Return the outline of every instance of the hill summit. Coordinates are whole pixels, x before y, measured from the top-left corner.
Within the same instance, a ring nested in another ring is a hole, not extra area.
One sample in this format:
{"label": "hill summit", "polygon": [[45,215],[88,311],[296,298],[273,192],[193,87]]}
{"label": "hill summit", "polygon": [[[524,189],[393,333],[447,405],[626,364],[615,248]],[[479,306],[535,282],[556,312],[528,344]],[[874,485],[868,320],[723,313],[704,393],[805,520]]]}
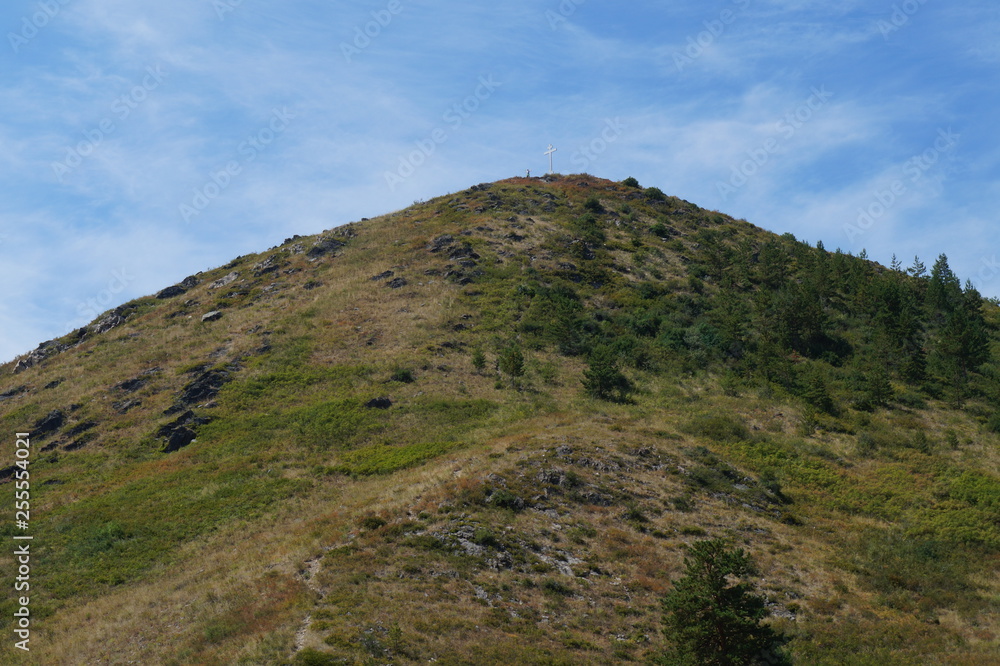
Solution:
{"label": "hill summit", "polygon": [[[998,309],[952,273],[946,259],[888,266],[770,232],[636,183],[554,175],[488,183],[246,256],[106,312],[93,323],[0,367],[0,421],[10,441],[25,432],[26,458],[10,457],[0,476],[12,514],[15,491],[29,493],[30,521],[0,526],[3,538],[31,535],[29,587],[1,602],[5,634],[13,637],[23,607],[30,613],[30,653],[4,645],[3,663],[286,664],[594,664],[668,661],[676,637],[665,631],[663,599],[684,571],[685,548],[715,537],[746,551],[757,564],[752,583],[767,600],[768,624],[787,638],[787,653],[799,664],[998,664],[1000,516]],[[18,571],[10,547],[0,559],[3,571]]]}

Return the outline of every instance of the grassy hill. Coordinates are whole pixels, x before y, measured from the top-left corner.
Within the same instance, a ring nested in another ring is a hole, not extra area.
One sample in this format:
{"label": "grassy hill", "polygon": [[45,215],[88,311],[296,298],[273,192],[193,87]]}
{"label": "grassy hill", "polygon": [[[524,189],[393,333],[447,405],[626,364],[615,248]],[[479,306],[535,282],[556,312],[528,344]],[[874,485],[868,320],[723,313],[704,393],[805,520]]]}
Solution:
{"label": "grassy hill", "polygon": [[[800,664],[1000,664],[1000,507],[999,310],[951,274],[943,257],[931,269],[886,267],[769,232],[629,181],[620,184],[587,176],[554,176],[489,183],[245,257],[109,312],[89,326],[0,368],[0,428],[13,448],[14,432],[31,432],[31,653],[0,647],[1,663],[74,664],[599,664],[652,661],[665,650],[661,600],[683,569],[684,545],[723,536],[755,557],[774,626],[790,637],[789,652]],[[14,592],[0,604],[4,636],[13,635]],[[5,468],[0,489],[12,510],[16,467]],[[3,548],[0,571],[16,571],[12,548]],[[20,531],[7,519],[0,532],[9,545]]]}

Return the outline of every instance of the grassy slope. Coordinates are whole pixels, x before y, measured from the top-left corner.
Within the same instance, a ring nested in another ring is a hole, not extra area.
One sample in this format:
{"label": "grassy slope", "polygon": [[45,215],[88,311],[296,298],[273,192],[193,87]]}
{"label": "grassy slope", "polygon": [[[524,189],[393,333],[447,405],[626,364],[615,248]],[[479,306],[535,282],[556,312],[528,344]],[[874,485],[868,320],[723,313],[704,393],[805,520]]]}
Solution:
{"label": "grassy slope", "polygon": [[[313,260],[307,253],[317,239],[301,239],[197,277],[200,283],[181,297],[140,299],[128,322],[14,376],[11,364],[0,370],[0,390],[25,385],[28,391],[0,404],[4,432],[22,431],[58,407],[68,423],[36,444],[33,471],[35,663],[282,663],[304,646],[334,655],[344,663],[598,663],[644,659],[661,649],[659,600],[681,568],[681,546],[704,536],[728,536],[751,551],[762,567],[760,583],[802,663],[997,664],[999,510],[997,440],[968,413],[941,405],[846,415],[813,429],[797,401],[701,375],[631,373],[640,389],[632,405],[596,402],[579,391],[583,363],[536,342],[526,349],[527,373],[516,389],[491,371],[497,350],[532,307],[520,288],[529,277],[577,279],[588,310],[614,309],[627,285],[646,280],[685,290],[686,235],[705,225],[723,225],[739,237],[760,240],[765,232],[674,199],[659,204],[630,189],[586,176],[545,182],[516,179],[432,201],[336,232],[346,246]],[[166,455],[156,429],[178,417],[162,415],[195,378],[210,369],[227,370],[232,381],[195,414],[212,418],[190,446]],[[627,203],[634,213],[606,224],[607,246],[595,260],[580,259],[571,225],[592,193],[612,212]],[[90,422],[96,437],[73,451],[71,428]],[[669,242],[647,232],[653,222],[666,219],[679,234]],[[876,456],[857,450],[862,431],[883,439]],[[471,351],[479,347],[490,360],[484,373],[473,370]],[[115,385],[142,375],[149,381],[131,394]],[[394,402],[389,410],[366,409],[365,402],[384,395]],[[238,282],[213,290],[211,283],[235,270]],[[131,397],[142,403],[121,415],[113,405]],[[224,318],[203,324],[200,315],[217,308]],[[453,241],[432,252],[443,233]],[[922,431],[927,442],[908,445]]]}

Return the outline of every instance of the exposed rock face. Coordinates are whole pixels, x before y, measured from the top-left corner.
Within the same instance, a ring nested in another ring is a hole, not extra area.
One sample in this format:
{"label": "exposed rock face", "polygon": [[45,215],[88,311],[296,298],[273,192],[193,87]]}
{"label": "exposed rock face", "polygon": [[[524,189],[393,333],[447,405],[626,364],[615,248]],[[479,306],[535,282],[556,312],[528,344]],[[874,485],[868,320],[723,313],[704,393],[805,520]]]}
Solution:
{"label": "exposed rock face", "polygon": [[346,245],[344,242],[328,236],[322,236],[316,243],[307,253],[307,257],[316,258],[329,254]]}
{"label": "exposed rock face", "polygon": [[15,365],[14,370],[15,374],[22,372],[33,366],[37,365],[49,357],[62,351],[63,347],[53,339],[40,344],[36,349],[19,359]]}
{"label": "exposed rock face", "polygon": [[157,437],[165,438],[166,442],[162,451],[166,453],[174,452],[188,445],[196,439],[196,434],[193,428],[208,423],[211,419],[207,417],[197,417],[192,410],[188,410],[175,420],[160,427],[157,432]]}
{"label": "exposed rock face", "polygon": [[166,444],[162,450],[165,453],[170,453],[178,450],[188,445],[196,439],[196,433],[192,430],[184,426],[173,431],[170,435]]}
{"label": "exposed rock face", "polygon": [[100,318],[89,327],[91,331],[96,334],[101,334],[119,326],[126,322],[126,316],[122,313],[120,307],[106,314]]}
{"label": "exposed rock face", "polygon": [[184,390],[180,398],[180,402],[187,405],[203,402],[215,397],[215,396],[224,384],[230,381],[230,374],[227,370],[219,369],[206,371],[188,385]]}
{"label": "exposed rock face", "polygon": [[366,408],[375,409],[389,409],[393,404],[391,400],[387,397],[378,397],[380,398],[375,398],[367,402],[365,405]]}
{"label": "exposed rock face", "polygon": [[429,244],[427,249],[431,252],[437,252],[453,244],[454,240],[453,236],[445,234],[436,238]]}
{"label": "exposed rock face", "polygon": [[136,399],[127,399],[129,400],[120,401],[112,403],[112,408],[119,413],[123,414],[135,407],[141,406],[141,401]]}
{"label": "exposed rock face", "polygon": [[63,412],[57,409],[52,411],[33,425],[31,431],[34,437],[39,438],[46,436],[54,432],[64,425],[65,421],[65,416]]}
{"label": "exposed rock face", "polygon": [[236,281],[239,277],[239,272],[234,271],[221,278],[213,282],[209,286],[210,289],[216,289],[224,287]]}
{"label": "exposed rock face", "polygon": [[201,319],[202,322],[209,322],[218,320],[222,318],[222,312],[218,311],[212,311],[203,315]]}
{"label": "exposed rock face", "polygon": [[254,266],[253,274],[256,278],[276,271],[280,269],[282,265],[276,254],[271,256]]}
{"label": "exposed rock face", "polygon": [[397,277],[387,283],[387,286],[393,289],[398,289],[403,287],[408,284],[404,277]]}
{"label": "exposed rock face", "polygon": [[22,385],[8,390],[0,394],[0,401],[8,400],[17,396],[27,391],[28,390],[27,386]]}
{"label": "exposed rock face", "polygon": [[184,294],[187,290],[183,287],[179,285],[174,285],[166,288],[157,293],[155,297],[158,299],[165,299],[175,297]]}

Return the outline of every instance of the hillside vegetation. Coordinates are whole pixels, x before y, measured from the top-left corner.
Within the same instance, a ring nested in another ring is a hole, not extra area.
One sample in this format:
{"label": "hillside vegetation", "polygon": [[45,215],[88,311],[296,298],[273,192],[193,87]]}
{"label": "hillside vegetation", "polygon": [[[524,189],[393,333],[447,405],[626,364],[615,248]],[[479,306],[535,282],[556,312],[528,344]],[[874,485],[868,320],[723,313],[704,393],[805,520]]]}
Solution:
{"label": "hillside vegetation", "polygon": [[[3,664],[594,664],[654,662],[669,650],[662,599],[684,571],[684,547],[718,537],[754,557],[756,585],[795,664],[1000,664],[1000,410],[1000,310],[952,273],[945,258],[890,267],[767,231],[629,181],[616,183],[587,176],[551,176],[486,184],[250,255],[108,312],[92,324],[0,368],[0,429],[31,433],[32,635],[30,655],[3,645]],[[0,623],[9,637],[17,605],[12,592],[0,604]],[[0,490],[13,503],[15,467],[7,467]],[[17,562],[6,547],[0,570],[14,572]],[[7,541],[20,531],[7,519],[0,530]]]}

